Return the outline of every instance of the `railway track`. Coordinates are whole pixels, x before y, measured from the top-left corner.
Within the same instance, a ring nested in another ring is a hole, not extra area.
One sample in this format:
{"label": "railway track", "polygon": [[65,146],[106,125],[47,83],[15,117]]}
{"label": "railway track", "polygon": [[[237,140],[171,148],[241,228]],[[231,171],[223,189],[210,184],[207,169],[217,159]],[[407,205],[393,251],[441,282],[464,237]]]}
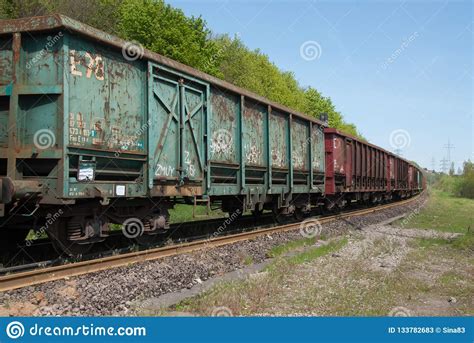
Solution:
{"label": "railway track", "polygon": [[[205,248],[217,247],[251,239],[264,235],[293,230],[299,228],[301,222],[296,222],[269,228],[257,229],[252,231],[244,232],[211,238],[206,238],[184,243],[177,244],[117,255],[104,257],[96,259],[50,267],[15,273],[0,277],[0,291],[6,291],[80,275],[118,267],[162,258],[195,251]],[[357,210],[339,214],[322,217],[314,217],[322,224],[351,217],[365,215],[381,211],[390,208],[408,204],[416,200],[420,195],[409,199],[366,209]]]}
{"label": "railway track", "polygon": [[[65,257],[57,256],[58,252],[54,249],[50,240],[46,238],[39,240],[28,246],[24,245],[13,247],[7,253],[6,263],[2,263],[3,267],[0,270],[0,277],[8,274],[27,271],[36,268],[52,267],[58,265],[84,261],[140,250],[161,247],[165,244],[175,243],[176,244],[208,237],[206,236],[209,231],[215,232],[222,223],[223,217],[185,222],[173,223],[168,231],[161,236],[159,242],[151,242],[147,245],[141,244],[132,238],[126,238],[120,230],[113,231],[106,241],[100,242],[93,247],[92,251],[82,256],[78,259],[73,257]],[[258,218],[252,215],[244,215],[232,222],[229,228],[240,227],[245,227],[246,230],[250,230],[273,224],[273,216],[269,213],[260,215]],[[227,235],[238,231],[237,229],[226,230]],[[12,255],[18,260],[13,260]]]}

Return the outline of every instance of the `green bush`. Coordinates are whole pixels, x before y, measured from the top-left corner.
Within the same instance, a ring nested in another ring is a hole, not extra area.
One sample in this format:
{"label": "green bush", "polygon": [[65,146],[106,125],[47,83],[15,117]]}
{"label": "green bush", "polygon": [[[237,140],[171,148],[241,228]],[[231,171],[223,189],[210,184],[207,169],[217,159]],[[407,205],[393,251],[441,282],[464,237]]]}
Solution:
{"label": "green bush", "polygon": [[467,198],[474,199],[474,163],[469,160],[464,162],[463,169],[463,173],[458,183],[456,192],[459,196]]}
{"label": "green bush", "polygon": [[458,183],[459,185],[459,178],[454,176],[446,175],[442,174],[435,187],[436,188],[442,191],[450,194],[455,195],[457,194],[459,188]]}
{"label": "green bush", "polygon": [[434,187],[437,189],[455,196],[467,198],[474,199],[474,164],[469,160],[464,162],[463,171],[462,175],[455,175],[437,174],[435,178],[434,177],[435,182]]}

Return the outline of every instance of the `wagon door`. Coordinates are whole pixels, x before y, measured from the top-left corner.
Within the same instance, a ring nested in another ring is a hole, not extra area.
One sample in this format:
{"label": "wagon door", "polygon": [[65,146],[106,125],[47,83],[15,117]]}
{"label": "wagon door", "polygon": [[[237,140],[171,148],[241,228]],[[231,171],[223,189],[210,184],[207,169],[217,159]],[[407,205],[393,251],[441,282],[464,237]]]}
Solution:
{"label": "wagon door", "polygon": [[176,72],[150,63],[149,70],[149,122],[150,126],[149,141],[149,185],[154,195],[197,195],[202,194],[206,154],[204,142],[206,123],[208,85]]}

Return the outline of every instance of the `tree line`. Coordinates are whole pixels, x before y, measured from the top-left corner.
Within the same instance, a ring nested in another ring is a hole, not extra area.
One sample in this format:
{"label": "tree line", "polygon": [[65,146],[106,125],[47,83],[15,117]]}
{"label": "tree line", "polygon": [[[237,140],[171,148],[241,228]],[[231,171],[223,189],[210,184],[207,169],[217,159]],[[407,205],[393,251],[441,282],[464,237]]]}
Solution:
{"label": "tree line", "polygon": [[0,19],[6,19],[60,13],[117,36],[129,41],[137,41],[146,48],[254,92],[271,100],[312,116],[317,117],[322,113],[327,113],[330,126],[352,135],[361,137],[354,124],[346,122],[342,114],[337,110],[329,97],[323,95],[315,88],[301,86],[292,72],[282,70],[272,62],[268,56],[259,50],[251,50],[237,37],[213,34],[202,17],[186,16],[181,9],[173,7],[161,0],[0,0]]}
{"label": "tree line", "polygon": [[459,197],[474,199],[474,163],[470,160],[463,162],[463,167],[461,173],[457,175],[452,172],[448,174],[442,173],[431,173],[429,178],[429,182],[441,190]]}

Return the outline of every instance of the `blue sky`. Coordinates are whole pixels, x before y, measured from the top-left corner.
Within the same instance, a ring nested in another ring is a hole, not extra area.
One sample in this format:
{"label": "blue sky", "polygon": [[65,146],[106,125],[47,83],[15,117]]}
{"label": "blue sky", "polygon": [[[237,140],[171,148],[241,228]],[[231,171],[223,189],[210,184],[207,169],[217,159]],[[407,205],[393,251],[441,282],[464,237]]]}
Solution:
{"label": "blue sky", "polygon": [[[281,69],[293,71],[302,86],[312,85],[331,99],[348,121],[355,123],[362,134],[371,142],[392,151],[399,147],[403,156],[431,169],[433,156],[439,171],[440,162],[447,154],[443,146],[449,141],[456,147],[451,153],[451,160],[455,162],[456,168],[469,158],[473,159],[473,25],[473,5],[471,1],[322,1],[259,0],[237,1],[205,0],[197,1],[167,0],[170,4],[181,9],[188,15],[203,16],[212,32],[219,33],[238,34],[245,44],[252,49],[259,48]],[[305,45],[310,55],[305,55]]]}

